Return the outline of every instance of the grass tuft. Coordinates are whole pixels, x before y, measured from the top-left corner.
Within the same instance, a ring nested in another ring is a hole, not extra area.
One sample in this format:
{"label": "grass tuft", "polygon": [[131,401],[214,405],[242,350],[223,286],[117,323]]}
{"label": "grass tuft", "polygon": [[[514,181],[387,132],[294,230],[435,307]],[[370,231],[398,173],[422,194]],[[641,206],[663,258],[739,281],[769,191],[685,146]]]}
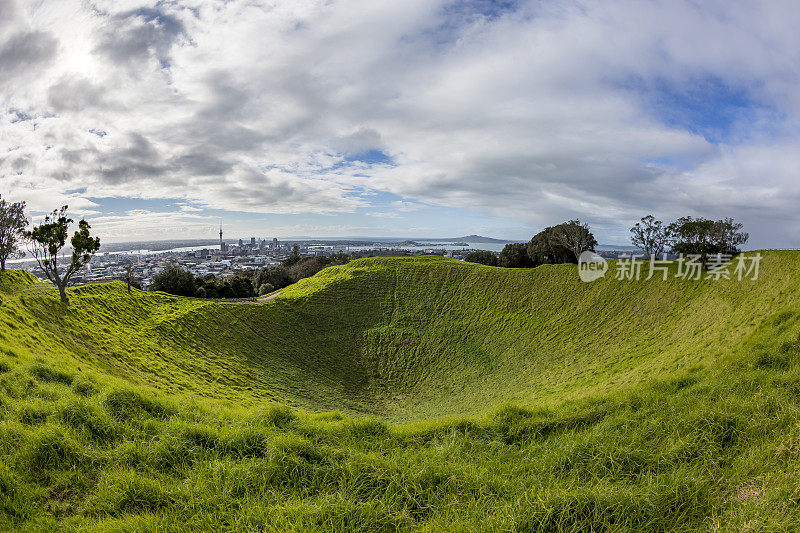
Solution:
{"label": "grass tuft", "polygon": [[793,531],[800,522],[800,264],[798,252],[765,252],[758,282],[625,282],[608,278],[588,285],[578,281],[574,266],[560,265],[521,270],[501,269],[431,258],[375,258],[325,270],[290,287],[269,303],[220,303],[138,291],[128,294],[121,282],[70,289],[70,306],[60,305],[57,294],[25,274],[0,274],[0,531]]}
{"label": "grass tuft", "polygon": [[113,391],[107,394],[103,404],[107,411],[117,420],[124,421],[147,417],[166,418],[173,413],[172,409],[158,401],[151,398],[147,398],[135,391],[130,389],[122,389]]}

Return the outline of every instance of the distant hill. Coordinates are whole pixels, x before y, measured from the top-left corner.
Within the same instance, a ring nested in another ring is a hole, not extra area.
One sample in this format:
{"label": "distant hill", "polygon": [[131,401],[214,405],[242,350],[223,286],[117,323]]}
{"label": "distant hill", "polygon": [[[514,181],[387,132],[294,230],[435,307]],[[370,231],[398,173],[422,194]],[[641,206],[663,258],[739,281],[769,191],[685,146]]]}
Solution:
{"label": "distant hill", "polygon": [[512,241],[487,237],[472,234],[462,237],[450,238],[419,239],[417,240],[432,242],[458,242],[479,243],[490,244],[488,243],[499,244],[503,244],[517,241]]}

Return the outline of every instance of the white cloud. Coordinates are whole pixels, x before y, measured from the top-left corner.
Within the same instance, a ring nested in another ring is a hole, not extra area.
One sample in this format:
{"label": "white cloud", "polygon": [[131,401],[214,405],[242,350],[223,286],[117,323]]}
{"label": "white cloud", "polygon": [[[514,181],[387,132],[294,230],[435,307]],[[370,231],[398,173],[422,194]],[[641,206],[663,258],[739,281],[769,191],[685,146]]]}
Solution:
{"label": "white cloud", "polygon": [[[500,13],[481,12],[471,3],[418,0],[380,3],[361,1],[214,2],[205,0],[178,3],[125,1],[5,2],[0,10],[0,190],[42,210],[63,200],[90,214],[94,197],[181,198],[197,207],[267,213],[352,213],[363,206],[368,217],[387,217],[426,206],[466,207],[536,227],[580,215],[616,238],[637,217],[652,211],[666,218],[683,214],[742,217],[759,244],[796,244],[798,186],[800,90],[800,11],[793,2],[647,2],[628,0],[587,4],[576,1],[524,2]],[[683,124],[665,119],[662,88],[689,89],[700,80],[713,80],[744,95],[752,111],[723,126],[732,131],[729,139],[716,145]],[[401,200],[387,207],[374,205],[376,192],[396,194]],[[381,152],[391,163],[353,160],[369,151]]]}

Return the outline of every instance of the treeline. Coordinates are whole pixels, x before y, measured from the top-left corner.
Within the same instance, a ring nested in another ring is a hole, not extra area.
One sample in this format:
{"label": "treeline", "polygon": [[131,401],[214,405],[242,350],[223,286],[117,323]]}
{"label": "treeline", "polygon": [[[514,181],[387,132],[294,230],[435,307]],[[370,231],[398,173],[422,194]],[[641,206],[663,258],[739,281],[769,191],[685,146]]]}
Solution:
{"label": "treeline", "polygon": [[[655,256],[660,257],[668,251],[675,254],[694,255],[699,256],[703,265],[708,265],[709,257],[719,254],[732,255],[739,253],[741,245],[747,242],[749,234],[742,231],[743,225],[730,218],[714,220],[704,218],[682,217],[674,222],[667,224],[650,215],[644,217],[630,229],[632,244],[643,251],[645,257]],[[514,243],[506,245],[499,255],[486,251],[472,252],[465,257],[466,261],[509,268],[531,268],[545,264],[577,263],[582,252],[595,250],[597,242],[588,224],[575,219],[555,226],[545,228],[526,243]]]}
{"label": "treeline", "polygon": [[531,268],[545,264],[577,263],[578,258],[583,251],[592,250],[597,246],[597,242],[590,229],[589,225],[578,220],[572,220],[558,225],[546,228],[537,234],[527,243],[514,243],[506,245],[499,255],[486,251],[471,252],[465,257],[466,261],[509,268]]}
{"label": "treeline", "polygon": [[265,295],[290,285],[304,278],[312,276],[327,266],[346,264],[351,258],[344,252],[336,253],[328,257],[322,256],[300,256],[299,247],[295,246],[290,256],[279,265],[275,265],[248,272],[240,272],[230,277],[218,278],[213,275],[197,276],[175,264],[171,264],[163,271],[154,277],[148,290],[161,291],[181,296],[222,299],[248,298]]}

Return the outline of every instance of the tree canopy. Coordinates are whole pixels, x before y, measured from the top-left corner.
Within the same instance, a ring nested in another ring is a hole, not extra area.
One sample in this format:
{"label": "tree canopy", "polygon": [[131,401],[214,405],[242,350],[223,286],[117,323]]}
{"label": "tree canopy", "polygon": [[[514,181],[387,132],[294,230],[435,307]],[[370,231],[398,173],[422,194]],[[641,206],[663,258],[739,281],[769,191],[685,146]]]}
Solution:
{"label": "tree canopy", "polygon": [[496,255],[489,251],[479,250],[467,254],[464,259],[468,262],[477,263],[490,266],[498,266],[498,259]]}
{"label": "tree canopy", "polygon": [[24,237],[24,231],[29,221],[24,214],[26,202],[20,202],[10,203],[0,197],[0,270],[5,270],[6,260],[24,257],[24,252],[19,249],[20,240]]}
{"label": "tree canopy", "polygon": [[740,251],[739,247],[748,240],[749,234],[742,231],[743,225],[730,218],[719,220],[712,220],[704,218],[695,218],[688,216],[680,218],[669,226],[672,252],[679,254],[699,255],[703,264],[708,265],[708,256],[718,254],[735,254]]}
{"label": "tree canopy", "polygon": [[526,243],[510,243],[505,246],[498,257],[498,266],[509,268],[530,268],[536,266],[535,264],[528,254]]}
{"label": "tree canopy", "polygon": [[558,243],[572,253],[576,262],[584,251],[590,250],[593,251],[598,244],[594,236],[591,232],[588,223],[582,223],[577,219],[565,222],[554,227],[553,232],[555,238]]}
{"label": "tree canopy", "polygon": [[572,252],[564,245],[559,237],[555,227],[547,227],[542,231],[535,235],[526,246],[528,255],[534,266],[545,264],[577,263],[577,260]]}
{"label": "tree canopy", "polygon": [[670,242],[670,228],[661,221],[655,219],[654,215],[646,215],[630,229],[632,235],[631,240],[632,244],[645,252],[646,256],[659,256],[663,254]]}
{"label": "tree canopy", "polygon": [[161,291],[180,296],[195,296],[196,292],[195,276],[190,272],[180,267],[179,265],[172,263],[167,266],[163,271],[155,276],[152,281],[149,290],[154,291]]}
{"label": "tree canopy", "polygon": [[100,249],[100,238],[92,237],[89,231],[91,227],[87,221],[83,219],[79,221],[78,228],[74,233],[70,241],[72,252],[70,261],[63,269],[59,268],[59,254],[66,243],[69,227],[74,220],[66,216],[68,206],[64,205],[60,210],[55,210],[44,218],[44,222],[24,234],[31,242],[33,255],[49,280],[58,288],[62,302],[67,303],[66,289],[75,274],[90,261],[91,257]]}

